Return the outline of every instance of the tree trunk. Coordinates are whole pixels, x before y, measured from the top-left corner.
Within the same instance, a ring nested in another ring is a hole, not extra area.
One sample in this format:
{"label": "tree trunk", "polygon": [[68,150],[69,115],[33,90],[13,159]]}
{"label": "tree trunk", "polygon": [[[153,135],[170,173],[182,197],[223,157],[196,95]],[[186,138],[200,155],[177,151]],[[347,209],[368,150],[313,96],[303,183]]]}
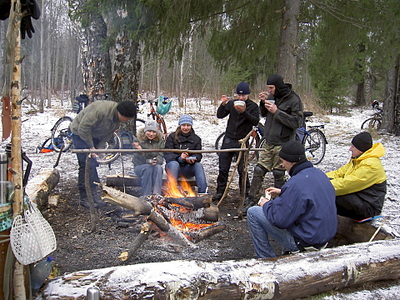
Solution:
{"label": "tree trunk", "polygon": [[119,102],[125,100],[130,100],[137,99],[140,75],[140,67],[141,65],[140,60],[139,43],[128,38],[128,34],[125,30],[121,30],[116,40],[115,58],[113,80],[113,100]]}
{"label": "tree trunk", "polygon": [[[389,132],[391,132],[398,136],[400,133],[400,53],[396,59],[395,67],[393,72],[393,76],[392,83],[386,92],[385,98],[388,102],[388,108],[386,108],[386,101],[384,107],[384,121],[386,116],[394,112],[393,130]],[[391,107],[394,107],[394,109],[390,111]],[[393,103],[393,106],[390,104]],[[390,123],[390,118],[389,121]]]}
{"label": "tree trunk", "polygon": [[368,283],[376,281],[398,279],[400,275],[400,239],[358,244],[327,249],[315,252],[306,252],[274,259],[210,262],[188,261],[175,261],[106,268],[76,273],[66,274],[49,282],[41,296],[46,299],[51,296],[66,299],[80,299],[85,297],[86,289],[82,289],[82,284],[88,282],[99,287],[102,293],[102,299],[150,298],[156,299],[293,299],[310,296],[329,291]]}
{"label": "tree trunk", "polygon": [[282,21],[280,31],[279,47],[278,49],[275,68],[277,73],[283,76],[285,82],[289,82],[296,86],[297,82],[297,50],[298,46],[297,42],[299,18],[300,10],[300,0],[285,0],[282,15]]}

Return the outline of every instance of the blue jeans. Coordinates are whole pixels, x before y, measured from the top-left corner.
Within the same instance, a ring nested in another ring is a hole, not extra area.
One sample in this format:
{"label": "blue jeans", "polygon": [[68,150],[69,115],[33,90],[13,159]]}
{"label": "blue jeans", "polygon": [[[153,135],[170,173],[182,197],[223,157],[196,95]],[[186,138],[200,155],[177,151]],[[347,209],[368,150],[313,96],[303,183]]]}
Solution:
{"label": "blue jeans", "polygon": [[261,206],[253,206],[248,209],[247,214],[247,218],[248,224],[252,237],[256,253],[259,258],[277,257],[271,246],[269,240],[270,235],[274,240],[285,248],[289,251],[300,251],[296,245],[293,235],[285,229],[281,229],[276,227],[269,222],[266,217]]}
{"label": "blue jeans", "polygon": [[189,164],[184,165],[180,165],[177,161],[171,161],[166,164],[166,171],[168,172],[177,179],[180,175],[186,178],[189,178],[194,176],[196,178],[196,182],[198,189],[198,193],[206,193],[207,189],[207,185],[205,173],[202,164],[197,162],[191,165]]}
{"label": "blue jeans", "polygon": [[135,174],[141,178],[141,195],[143,196],[150,195],[161,194],[163,171],[162,166],[158,164],[154,165],[148,164],[142,164],[134,167]]}

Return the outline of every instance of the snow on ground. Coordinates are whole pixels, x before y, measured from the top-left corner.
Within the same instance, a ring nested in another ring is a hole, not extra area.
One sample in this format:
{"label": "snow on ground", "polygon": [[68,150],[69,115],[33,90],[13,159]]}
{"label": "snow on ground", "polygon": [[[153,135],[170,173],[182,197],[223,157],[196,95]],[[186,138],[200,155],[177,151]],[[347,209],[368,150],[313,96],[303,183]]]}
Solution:
{"label": "snow on ground", "polygon": [[[325,123],[325,132],[328,141],[325,158],[317,167],[324,171],[331,171],[345,164],[350,158],[349,148],[352,137],[361,131],[360,127],[363,120],[373,113],[371,109],[352,109],[348,114],[340,115],[312,116],[312,124]],[[31,177],[36,175],[42,167],[53,167],[57,157],[57,153],[37,153],[36,147],[42,144],[46,138],[50,136],[50,129],[57,119],[65,114],[73,116],[68,107],[62,107],[54,100],[52,109],[46,108],[46,113],[31,113],[31,107],[23,107],[22,126],[22,146],[27,155],[33,162]],[[384,228],[398,236],[400,231],[400,219],[398,215],[399,208],[400,162],[400,157],[397,155],[400,143],[400,138],[387,134],[386,133],[373,133],[374,142],[380,142],[386,147],[386,154],[382,161],[388,177],[388,191],[382,214],[384,218],[377,221],[378,225],[385,221]],[[198,100],[188,99],[182,108],[177,103],[173,103],[171,110],[165,117],[168,127],[168,131],[176,130],[178,117],[183,114],[191,114],[194,119],[194,128],[197,134],[203,139],[203,149],[212,149],[218,135],[224,131],[226,124],[226,119],[220,120],[215,117],[217,107],[210,101],[202,99],[200,108]],[[389,287],[389,288],[370,291],[361,291],[348,295],[339,293],[335,296],[328,296],[322,299],[393,299],[392,295],[400,295],[400,286]],[[66,152],[61,158],[58,168],[63,176],[77,177],[77,164],[75,155]],[[218,165],[217,155],[214,153],[205,155],[204,163],[206,170],[215,170]],[[111,173],[121,172],[117,167],[110,170],[106,165],[99,168],[101,177]],[[9,139],[1,143],[0,148],[3,150]],[[131,169],[130,161],[128,159],[125,168]],[[147,118],[145,110],[141,115],[142,118]],[[209,182],[213,181],[217,178],[208,178]],[[211,193],[216,192],[211,189]]]}

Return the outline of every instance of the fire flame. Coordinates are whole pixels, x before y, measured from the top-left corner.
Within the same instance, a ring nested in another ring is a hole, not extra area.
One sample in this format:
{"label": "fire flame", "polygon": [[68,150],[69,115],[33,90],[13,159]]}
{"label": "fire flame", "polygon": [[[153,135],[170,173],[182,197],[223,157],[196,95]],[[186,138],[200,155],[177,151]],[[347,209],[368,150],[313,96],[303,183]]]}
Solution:
{"label": "fire flame", "polygon": [[193,190],[190,184],[185,180],[181,180],[180,183],[180,187],[176,179],[168,171],[167,173],[167,181],[165,184],[164,195],[165,197],[176,198],[192,197],[196,197],[196,193]]}
{"label": "fire flame", "polygon": [[200,230],[204,228],[212,226],[216,224],[217,223],[201,224],[197,224],[189,222],[186,222],[186,223],[180,220],[175,218],[171,218],[170,221],[173,226],[181,231],[186,232]]}

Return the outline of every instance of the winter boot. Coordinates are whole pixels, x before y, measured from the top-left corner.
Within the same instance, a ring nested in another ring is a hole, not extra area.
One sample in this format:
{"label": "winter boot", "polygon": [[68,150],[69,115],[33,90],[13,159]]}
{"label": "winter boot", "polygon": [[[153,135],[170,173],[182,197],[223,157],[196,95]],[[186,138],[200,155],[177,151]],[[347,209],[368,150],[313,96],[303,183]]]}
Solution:
{"label": "winter boot", "polygon": [[248,195],[245,200],[242,210],[242,214],[245,215],[247,214],[247,210],[251,207],[256,205],[257,204],[257,200],[253,197],[250,195]]}
{"label": "winter boot", "polygon": [[274,180],[274,187],[278,188],[282,188],[282,187],[286,182],[285,175],[285,171],[283,170],[277,169],[273,169],[272,174],[273,172]]}
{"label": "winter boot", "polygon": [[254,172],[251,184],[249,193],[249,197],[256,199],[258,195],[260,192],[265,176],[268,170],[262,166],[258,164],[257,164],[254,169]]}

